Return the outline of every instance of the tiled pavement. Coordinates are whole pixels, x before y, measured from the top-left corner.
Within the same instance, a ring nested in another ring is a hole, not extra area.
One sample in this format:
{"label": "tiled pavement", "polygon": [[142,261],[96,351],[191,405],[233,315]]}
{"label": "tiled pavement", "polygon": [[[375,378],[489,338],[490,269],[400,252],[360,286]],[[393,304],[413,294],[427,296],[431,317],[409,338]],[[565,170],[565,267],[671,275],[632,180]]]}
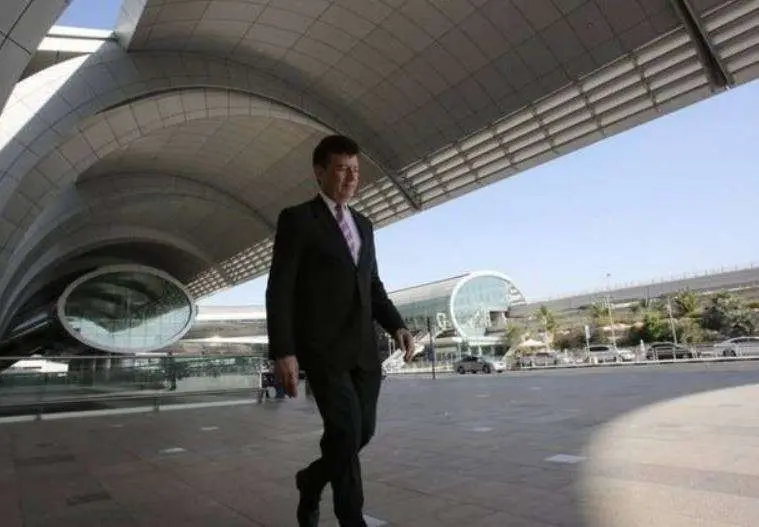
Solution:
{"label": "tiled pavement", "polygon": [[[389,378],[383,387],[378,435],[363,455],[367,513],[394,526],[591,526],[596,527],[758,525],[759,519],[759,385],[759,367],[754,363],[511,373],[497,376],[442,377],[436,381],[419,378]],[[0,511],[3,527],[72,526],[295,526],[293,473],[317,454],[320,422],[311,401],[303,399],[234,406],[0,425]],[[323,525],[335,525],[329,491],[323,501]],[[677,400],[672,398],[727,388]]]}

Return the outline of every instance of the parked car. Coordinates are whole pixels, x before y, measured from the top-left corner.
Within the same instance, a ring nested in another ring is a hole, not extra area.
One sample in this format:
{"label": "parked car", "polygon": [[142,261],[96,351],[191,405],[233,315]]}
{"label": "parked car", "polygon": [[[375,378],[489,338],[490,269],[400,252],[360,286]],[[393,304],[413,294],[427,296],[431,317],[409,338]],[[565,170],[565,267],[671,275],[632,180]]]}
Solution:
{"label": "parked car", "polygon": [[499,373],[505,371],[506,367],[505,363],[500,360],[493,357],[485,356],[466,356],[454,364],[455,371],[460,374],[481,372],[486,374],[494,372],[498,372]]}
{"label": "parked car", "polygon": [[715,356],[731,357],[750,356],[759,356],[759,337],[755,336],[740,337],[732,338],[714,345]]}
{"label": "parked car", "polygon": [[636,359],[636,355],[635,351],[628,349],[622,349],[617,351],[621,360],[627,362],[631,362],[635,360]]}
{"label": "parked car", "polygon": [[593,364],[615,362],[622,360],[619,350],[617,349],[615,345],[603,344],[594,344],[589,346],[587,361]]}
{"label": "parked car", "polygon": [[694,358],[695,355],[691,349],[681,344],[675,344],[672,342],[657,342],[649,345],[646,354],[646,360],[672,360],[673,358],[682,359],[689,358]]}
{"label": "parked car", "polygon": [[576,356],[571,354],[566,351],[561,352],[556,352],[555,356],[557,360],[557,364],[570,365],[577,364],[582,362],[582,358]]}
{"label": "parked car", "polygon": [[559,364],[559,360],[555,353],[544,351],[540,351],[532,354],[520,357],[520,365],[523,367],[531,367],[550,366]]}

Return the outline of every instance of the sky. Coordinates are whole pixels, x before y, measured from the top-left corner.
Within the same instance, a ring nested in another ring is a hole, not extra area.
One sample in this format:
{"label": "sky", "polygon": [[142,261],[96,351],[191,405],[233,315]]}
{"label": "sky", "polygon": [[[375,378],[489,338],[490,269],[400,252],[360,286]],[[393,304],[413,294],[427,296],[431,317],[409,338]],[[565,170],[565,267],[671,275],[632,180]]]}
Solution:
{"label": "sky", "polygon": [[[495,270],[508,274],[529,299],[538,300],[632,283],[648,282],[759,263],[759,171],[756,154],[759,137],[759,82],[753,82],[660,118],[381,229],[375,234],[380,275],[388,291],[477,270]],[[75,0],[60,20],[60,24],[99,28],[114,27],[120,0]],[[199,300],[201,305],[264,304],[266,276]]]}

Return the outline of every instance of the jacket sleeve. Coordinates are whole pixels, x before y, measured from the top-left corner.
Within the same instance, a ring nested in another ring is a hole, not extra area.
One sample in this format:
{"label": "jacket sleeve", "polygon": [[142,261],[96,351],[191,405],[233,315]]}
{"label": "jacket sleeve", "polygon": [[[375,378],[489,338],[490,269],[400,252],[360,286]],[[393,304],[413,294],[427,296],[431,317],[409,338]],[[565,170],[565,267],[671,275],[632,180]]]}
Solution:
{"label": "jacket sleeve", "polygon": [[287,356],[295,354],[294,327],[294,314],[295,288],[302,249],[301,236],[292,209],[285,209],[279,214],[274,244],[272,261],[266,289],[266,305],[267,329],[269,341],[269,358],[274,360]]}
{"label": "jacket sleeve", "polygon": [[[375,249],[373,245],[371,249],[372,259],[371,291],[372,311],[372,316],[383,328],[387,332],[393,336],[399,329],[407,327],[404,322],[396,307],[388,296],[384,286],[379,276]],[[372,234],[371,241],[374,245],[374,238]],[[370,223],[370,229],[372,228]]]}

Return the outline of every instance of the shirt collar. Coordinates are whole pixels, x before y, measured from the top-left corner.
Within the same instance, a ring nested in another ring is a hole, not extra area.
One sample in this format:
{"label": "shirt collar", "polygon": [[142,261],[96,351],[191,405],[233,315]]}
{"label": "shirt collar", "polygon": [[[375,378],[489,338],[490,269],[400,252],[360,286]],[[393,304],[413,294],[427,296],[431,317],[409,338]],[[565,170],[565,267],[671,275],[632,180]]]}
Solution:
{"label": "shirt collar", "polygon": [[[337,205],[338,205],[335,201],[330,198],[322,191],[318,192],[322,198],[327,205],[331,213],[335,215]],[[342,208],[344,212],[348,210],[347,205],[342,205],[341,209]]]}

